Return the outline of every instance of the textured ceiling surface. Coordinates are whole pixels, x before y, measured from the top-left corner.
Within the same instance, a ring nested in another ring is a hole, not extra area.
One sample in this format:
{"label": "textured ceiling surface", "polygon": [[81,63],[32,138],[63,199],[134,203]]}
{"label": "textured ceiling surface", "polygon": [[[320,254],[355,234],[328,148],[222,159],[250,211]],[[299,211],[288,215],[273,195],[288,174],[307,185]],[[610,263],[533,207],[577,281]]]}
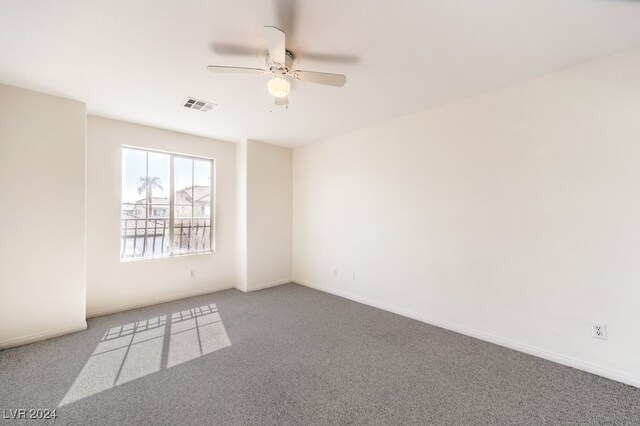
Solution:
{"label": "textured ceiling surface", "polygon": [[[145,0],[125,1],[103,0],[1,0],[0,5],[0,82],[84,101],[89,113],[229,141],[252,139],[287,146],[297,146],[341,134],[396,117],[640,46],[640,2],[627,0],[394,0],[253,1],[189,0]],[[268,76],[235,74],[225,75],[208,73],[207,64],[261,67],[264,41],[261,36],[263,25],[275,25],[287,32],[287,46],[297,57],[297,68],[347,74],[347,83],[342,89],[299,82],[294,82],[288,108],[276,107],[267,91]],[[210,112],[193,111],[182,106],[187,96],[217,103]]]}

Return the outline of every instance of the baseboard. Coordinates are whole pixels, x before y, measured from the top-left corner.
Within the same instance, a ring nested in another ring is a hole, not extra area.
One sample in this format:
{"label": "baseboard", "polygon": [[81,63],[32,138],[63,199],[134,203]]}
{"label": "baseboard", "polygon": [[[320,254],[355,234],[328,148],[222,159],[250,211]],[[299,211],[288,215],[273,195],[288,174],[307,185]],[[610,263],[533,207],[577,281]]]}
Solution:
{"label": "baseboard", "polygon": [[260,290],[285,284],[287,284],[293,282],[291,278],[286,278],[288,279],[282,279],[270,282],[263,283],[255,285],[249,285],[249,292],[253,291]]}
{"label": "baseboard", "polygon": [[66,327],[33,334],[5,341],[0,342],[0,350],[11,348],[28,344],[43,340],[45,340],[80,331],[83,331],[87,329],[87,321],[83,321],[79,324],[74,326]]}
{"label": "baseboard", "polygon": [[516,341],[507,339],[467,327],[434,318],[382,302],[357,295],[343,290],[311,283],[307,281],[294,279],[293,282],[312,288],[387,311],[462,334],[541,358],[623,383],[640,388],[640,377],[636,377],[614,370],[598,366],[564,355]]}
{"label": "baseboard", "polygon": [[233,286],[213,290],[211,289],[204,289],[176,294],[155,298],[146,299],[134,302],[128,303],[87,311],[87,318],[92,318],[111,314],[139,308],[168,302],[207,294],[234,288]]}

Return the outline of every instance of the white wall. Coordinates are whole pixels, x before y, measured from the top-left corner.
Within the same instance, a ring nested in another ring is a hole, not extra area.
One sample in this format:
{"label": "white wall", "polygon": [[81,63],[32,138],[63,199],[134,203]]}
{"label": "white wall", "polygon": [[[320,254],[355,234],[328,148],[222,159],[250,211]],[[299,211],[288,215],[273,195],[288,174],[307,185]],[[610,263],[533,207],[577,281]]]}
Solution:
{"label": "white wall", "polygon": [[85,125],[86,108],[84,103],[38,93],[0,84],[0,201],[0,223],[2,227],[0,249],[0,349],[86,328],[85,311]]}
{"label": "white wall", "polygon": [[240,290],[246,292],[248,291],[247,268],[248,268],[247,259],[247,142],[244,141],[236,144],[236,175],[235,186],[236,208],[236,262],[235,287]]}
{"label": "white wall", "polygon": [[[587,64],[381,124],[294,150],[294,281],[312,286],[590,371],[640,386],[640,132],[640,49]],[[605,341],[590,337],[590,321],[606,322],[610,338]]]}
{"label": "white wall", "polygon": [[[218,141],[92,116],[88,116],[87,149],[87,311],[90,316],[234,287],[235,278],[235,204],[234,191],[235,169],[235,149],[232,143]],[[215,253],[193,255],[138,261],[121,262],[119,258],[120,226],[121,148],[123,144],[215,159],[216,203]],[[189,277],[193,269],[195,276]]]}
{"label": "white wall", "polygon": [[247,141],[247,253],[248,267],[247,286],[249,291],[289,282],[292,278],[292,149],[252,141]]}
{"label": "white wall", "polygon": [[237,260],[236,287],[243,291],[250,291],[290,282],[292,277],[292,149],[285,148],[250,140],[236,146],[237,163],[237,177],[236,181],[237,201]]}

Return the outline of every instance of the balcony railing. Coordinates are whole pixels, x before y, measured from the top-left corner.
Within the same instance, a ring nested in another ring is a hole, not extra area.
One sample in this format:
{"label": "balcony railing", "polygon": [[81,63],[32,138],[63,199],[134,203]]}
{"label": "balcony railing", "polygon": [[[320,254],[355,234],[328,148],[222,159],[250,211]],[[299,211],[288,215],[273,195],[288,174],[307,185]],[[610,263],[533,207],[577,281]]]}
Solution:
{"label": "balcony railing", "polygon": [[170,246],[170,223],[168,218],[152,218],[148,219],[130,218],[121,218],[121,259],[132,259],[162,257],[177,254],[197,253],[211,251],[211,223],[210,218],[206,218],[175,218],[173,229],[173,247]]}

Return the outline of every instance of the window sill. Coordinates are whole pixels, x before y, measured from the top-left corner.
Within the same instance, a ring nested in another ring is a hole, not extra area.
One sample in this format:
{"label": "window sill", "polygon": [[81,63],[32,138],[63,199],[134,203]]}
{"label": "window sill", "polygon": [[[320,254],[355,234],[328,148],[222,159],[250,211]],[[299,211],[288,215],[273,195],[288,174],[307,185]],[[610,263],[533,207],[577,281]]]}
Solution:
{"label": "window sill", "polygon": [[145,261],[162,260],[164,259],[179,258],[195,256],[210,255],[215,254],[215,250],[209,250],[211,251],[206,251],[191,253],[187,253],[171,254],[163,256],[152,257],[140,258],[120,258],[120,263],[131,263]]}

